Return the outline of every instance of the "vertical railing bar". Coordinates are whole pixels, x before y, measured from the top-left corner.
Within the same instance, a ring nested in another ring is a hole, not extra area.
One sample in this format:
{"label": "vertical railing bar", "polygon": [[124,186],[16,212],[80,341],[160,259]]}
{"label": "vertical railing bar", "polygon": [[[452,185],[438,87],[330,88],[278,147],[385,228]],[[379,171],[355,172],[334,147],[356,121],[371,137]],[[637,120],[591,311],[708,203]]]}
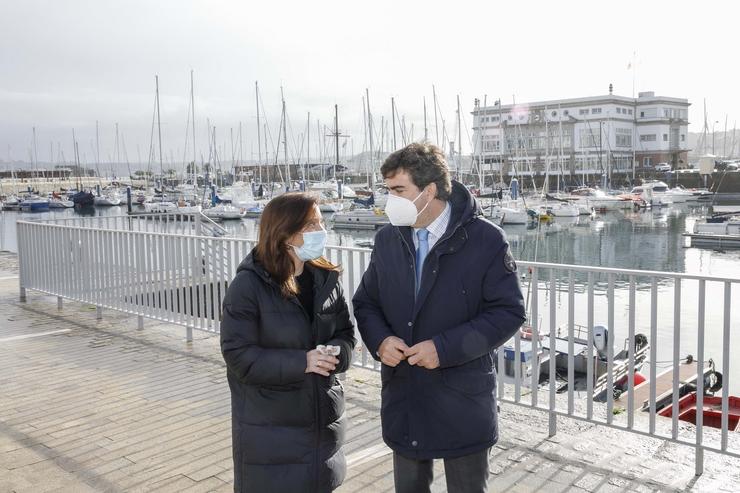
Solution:
{"label": "vertical railing bar", "polygon": [[114,261],[118,246],[115,240],[115,232],[110,228],[105,230],[92,232],[103,238],[105,246],[105,250],[104,254],[105,262],[103,266],[102,275],[106,278],[102,283],[104,287],[101,294],[102,298],[101,303],[110,306],[113,304],[112,299],[112,291],[114,284],[114,279],[113,275],[114,269]]}
{"label": "vertical railing bar", "polygon": [[721,428],[721,449],[724,453],[727,449],[728,443],[729,411],[729,390],[731,378],[730,377],[730,332],[731,284],[729,281],[724,284],[724,314],[722,354],[723,354],[723,370],[722,374],[726,380],[723,385],[722,390],[722,405]]}
{"label": "vertical railing bar", "polygon": [[[530,267],[531,276],[530,277],[530,289],[532,294],[531,307],[531,319],[530,324],[532,328],[532,355],[531,359],[532,373],[531,394],[532,406],[538,406],[540,370],[542,366],[540,352],[544,358],[544,352],[541,348],[539,329],[539,269],[535,267]],[[553,354],[552,349],[549,349],[549,355]]]}
{"label": "vertical railing bar", "polygon": [[176,304],[176,293],[175,289],[176,283],[176,268],[175,243],[180,240],[178,236],[169,235],[165,235],[166,259],[167,284],[168,290],[167,296],[168,302],[168,319],[175,323],[179,320],[178,311]]}
{"label": "vertical railing bar", "polygon": [[183,254],[183,244],[184,242],[182,238],[177,238],[174,244],[174,249],[173,256],[175,264],[174,281],[175,298],[176,300],[178,313],[177,318],[179,324],[184,325],[186,324],[186,320],[185,297],[183,293],[183,284],[184,275],[185,257]]}
{"label": "vertical railing bar", "polygon": [[703,442],[704,376],[704,349],[705,315],[705,303],[706,283],[704,279],[699,280],[699,296],[697,328],[698,328],[697,345],[697,378],[696,383],[697,387],[696,394],[696,426],[695,471],[695,475],[701,475],[704,469],[703,462]]}
{"label": "vertical railing bar", "polygon": [[635,369],[635,356],[636,346],[635,342],[636,296],[636,281],[634,275],[629,275],[629,318],[628,322],[629,326],[628,341],[628,376],[627,384],[628,394],[627,398],[628,416],[628,428],[631,429],[634,427],[634,391]]}
{"label": "vertical railing bar", "polygon": [[191,245],[192,237],[186,237],[182,240],[183,248],[183,264],[184,268],[183,277],[183,284],[182,288],[184,301],[186,324],[185,322],[186,327],[192,327],[194,323],[193,316],[195,310],[193,300],[193,279],[192,264]]}
{"label": "vertical railing bar", "polygon": [[594,377],[594,350],[593,335],[594,313],[594,272],[588,272],[587,311],[587,363],[586,367],[587,371],[587,394],[586,398],[587,402],[587,419],[591,421],[593,417]]}
{"label": "vertical railing bar", "polygon": [[168,286],[167,272],[166,237],[167,237],[166,231],[157,235],[158,255],[159,263],[158,267],[159,277],[159,316],[161,320],[169,320],[169,314],[167,308],[168,304],[167,293],[168,295],[167,284]]}
{"label": "vertical railing bar", "polygon": [[[355,327],[355,334],[361,346],[361,367],[366,368],[368,364],[368,356],[369,356],[367,348],[364,343],[361,339],[361,337],[357,337],[358,333],[357,327]],[[363,251],[359,256],[360,267],[360,271],[364,273],[367,267],[367,255]],[[354,317],[354,310],[353,306],[351,302],[351,298],[353,293],[348,293],[347,296],[348,305],[349,305]],[[374,365],[378,362],[374,358],[370,357]]]}
{"label": "vertical railing bar", "polygon": [[[136,268],[136,309],[138,314],[144,316],[146,315],[145,293],[145,276],[144,278],[145,267],[144,236],[140,230],[132,237],[135,245],[135,257],[134,257]],[[137,221],[140,227],[141,222]]]}
{"label": "vertical railing bar", "polygon": [[673,341],[673,370],[672,389],[673,393],[672,398],[672,438],[675,440],[678,436],[678,416],[680,411],[678,407],[679,398],[680,364],[680,347],[681,325],[681,290],[682,286],[681,279],[677,277],[674,280],[674,296]]}
{"label": "vertical railing bar", "polygon": [[556,357],[557,353],[556,348],[556,278],[556,269],[550,268],[549,305],[549,331],[550,350],[549,371],[549,431],[548,433],[550,437],[554,436],[556,432],[556,413],[554,412],[556,407]]}
{"label": "vertical railing bar", "polygon": [[522,357],[521,352],[521,334],[518,330],[514,336],[514,377],[515,395],[514,399],[516,403],[519,403],[521,398],[521,385],[522,381],[521,366]]}
{"label": "vertical railing bar", "polygon": [[574,297],[574,274],[573,270],[569,270],[568,287],[568,374],[568,415],[574,414],[574,398],[575,376],[574,360],[575,356],[574,351],[574,306],[575,302]]}
{"label": "vertical railing bar", "polygon": [[657,370],[656,365],[657,361],[657,304],[658,286],[656,277],[652,277],[651,288],[651,297],[650,348],[650,378],[649,383],[650,387],[649,408],[649,431],[650,435],[655,435],[656,417],[656,386]]}
{"label": "vertical railing bar", "polygon": [[607,346],[607,385],[606,389],[607,407],[607,424],[611,425],[613,421],[614,399],[614,341],[616,332],[614,318],[614,273],[608,273],[608,292],[607,296],[608,308],[608,321]]}
{"label": "vertical railing bar", "polygon": [[208,243],[201,237],[196,240],[198,244],[198,266],[200,283],[199,281],[200,303],[201,315],[199,319],[199,328],[203,330],[207,330],[208,326],[208,272],[206,260]]}

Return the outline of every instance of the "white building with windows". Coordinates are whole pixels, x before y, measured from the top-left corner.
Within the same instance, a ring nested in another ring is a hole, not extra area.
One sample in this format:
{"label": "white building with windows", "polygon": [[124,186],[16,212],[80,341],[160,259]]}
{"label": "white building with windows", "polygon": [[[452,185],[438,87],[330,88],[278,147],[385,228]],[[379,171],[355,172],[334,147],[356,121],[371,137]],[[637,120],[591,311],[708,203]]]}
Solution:
{"label": "white building with windows", "polygon": [[474,161],[483,163],[483,171],[513,175],[537,175],[562,173],[582,181],[584,176],[625,174],[630,175],[636,170],[649,169],[662,162],[667,162],[675,169],[688,167],[688,109],[690,105],[687,99],[657,96],[652,92],[643,92],[636,98],[613,95],[610,88],[610,95],[506,105],[481,106],[478,100],[474,112]]}

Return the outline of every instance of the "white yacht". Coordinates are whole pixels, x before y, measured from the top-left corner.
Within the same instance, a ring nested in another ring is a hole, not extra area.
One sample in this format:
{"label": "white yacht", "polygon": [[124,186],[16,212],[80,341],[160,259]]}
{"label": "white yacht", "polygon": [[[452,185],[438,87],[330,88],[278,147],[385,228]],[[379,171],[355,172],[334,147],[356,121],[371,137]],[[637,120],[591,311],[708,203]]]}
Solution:
{"label": "white yacht", "polygon": [[603,190],[586,187],[582,187],[571,192],[571,195],[577,198],[576,204],[584,207],[588,210],[604,211],[630,209],[634,206],[631,199],[621,196],[607,195]]}
{"label": "white yacht", "polygon": [[740,247],[740,211],[736,212],[722,213],[713,215],[705,220],[694,224],[693,233],[685,233],[684,236],[690,237],[692,245],[701,246],[720,247]]}
{"label": "white yacht", "polygon": [[120,205],[122,201],[118,190],[112,189],[103,194],[94,196],[94,205],[99,206],[116,206]]}
{"label": "white yacht", "polygon": [[219,204],[203,210],[203,214],[212,219],[221,220],[238,220],[246,216],[246,209],[233,206],[229,204]]}

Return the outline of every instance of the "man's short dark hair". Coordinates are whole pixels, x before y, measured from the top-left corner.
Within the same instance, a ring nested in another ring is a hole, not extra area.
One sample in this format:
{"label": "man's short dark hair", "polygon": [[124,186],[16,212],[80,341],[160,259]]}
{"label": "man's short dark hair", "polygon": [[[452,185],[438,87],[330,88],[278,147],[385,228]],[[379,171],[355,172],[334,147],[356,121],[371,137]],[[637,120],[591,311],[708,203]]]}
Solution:
{"label": "man's short dark hair", "polygon": [[410,176],[413,183],[421,190],[431,183],[435,183],[437,188],[436,198],[447,201],[451,193],[451,182],[449,170],[444,154],[437,146],[426,143],[413,143],[390,154],[381,167],[381,173],[384,178],[392,177],[400,170],[407,172]]}

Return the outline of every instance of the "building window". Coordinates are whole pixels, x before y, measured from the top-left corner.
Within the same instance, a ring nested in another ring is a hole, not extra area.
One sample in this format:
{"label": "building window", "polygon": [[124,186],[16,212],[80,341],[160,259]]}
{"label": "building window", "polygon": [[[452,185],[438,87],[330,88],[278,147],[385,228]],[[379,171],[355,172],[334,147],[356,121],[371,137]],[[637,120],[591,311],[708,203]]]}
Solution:
{"label": "building window", "polygon": [[589,113],[589,109],[587,108],[585,109],[579,109],[579,115],[588,115]]}
{"label": "building window", "polygon": [[643,118],[645,117],[645,114],[643,110],[641,113],[640,111],[640,117]]}
{"label": "building window", "polygon": [[650,162],[652,161],[650,157],[644,157],[643,160],[643,164],[645,168],[647,168],[651,167],[652,163]]}
{"label": "building window", "polygon": [[556,117],[557,115],[557,111],[552,111],[551,114],[552,117]]}
{"label": "building window", "polygon": [[632,143],[632,133],[631,129],[627,128],[615,128],[616,138],[616,147],[631,147]]}
{"label": "building window", "polygon": [[664,142],[668,141],[668,134],[663,134],[663,140]]}
{"label": "building window", "polygon": [[616,109],[617,114],[621,114],[621,109],[622,108],[618,107]]}
{"label": "building window", "polygon": [[632,115],[633,114],[633,110],[631,109],[628,110],[629,115]]}
{"label": "building window", "polygon": [[680,140],[683,142],[685,141],[685,134],[681,134]]}
{"label": "building window", "polygon": [[568,110],[564,110],[563,112],[564,116],[568,116],[569,115],[569,111]]}
{"label": "building window", "polygon": [[640,141],[643,142],[652,142],[656,141],[656,134],[642,134],[644,135],[640,135]]}
{"label": "building window", "polygon": [[508,120],[511,121],[512,119],[512,115],[508,115]]}
{"label": "building window", "polygon": [[602,110],[601,108],[592,108],[591,111],[592,114],[600,114]]}
{"label": "building window", "polygon": [[580,141],[581,147],[597,147],[601,145],[600,136],[600,131],[598,128],[592,129],[580,129]]}

